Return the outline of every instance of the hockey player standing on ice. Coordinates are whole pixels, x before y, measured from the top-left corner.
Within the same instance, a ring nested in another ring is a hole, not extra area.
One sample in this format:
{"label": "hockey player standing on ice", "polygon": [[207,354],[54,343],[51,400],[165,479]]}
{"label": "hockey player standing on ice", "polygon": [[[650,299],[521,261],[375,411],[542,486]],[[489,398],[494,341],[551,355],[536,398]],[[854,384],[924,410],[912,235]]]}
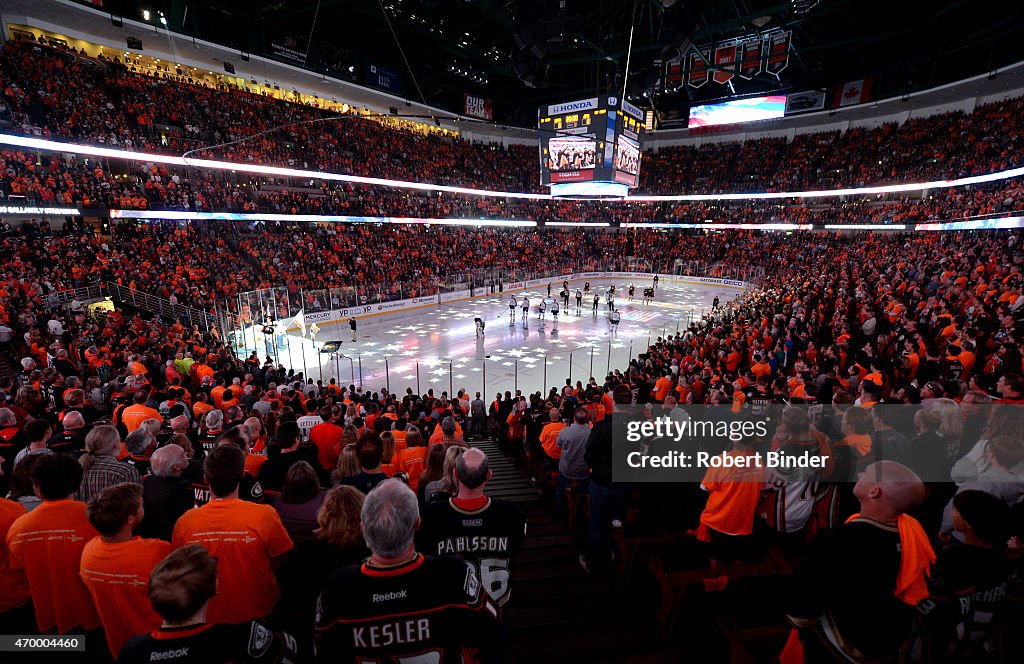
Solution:
{"label": "hockey player standing on ice", "polygon": [[544,320],[546,309],[546,304],[547,298],[542,299],[538,306],[538,316],[539,320]]}
{"label": "hockey player standing on ice", "polygon": [[582,304],[583,293],[578,288],[575,295],[576,299],[576,305],[577,315],[580,312]]}
{"label": "hockey player standing on ice", "polygon": [[590,285],[589,281],[586,281],[584,285],[584,294],[588,294],[590,290]]}
{"label": "hockey player standing on ice", "polygon": [[611,326],[610,330],[613,335],[616,335],[618,326],[621,316],[618,311],[612,310],[609,315],[609,321]]}
{"label": "hockey player standing on ice", "polygon": [[481,318],[478,317],[474,319],[476,326],[476,335],[478,339],[484,336],[484,332],[485,324]]}
{"label": "hockey player standing on ice", "polygon": [[713,299],[713,301],[712,306],[713,310],[718,309],[720,304],[720,299],[718,295],[716,295]]}
{"label": "hockey player standing on ice", "polygon": [[630,284],[628,288],[628,302],[632,302],[635,292],[635,286],[634,284]]}
{"label": "hockey player standing on ice", "polygon": [[606,296],[606,301],[607,307],[609,311],[614,311],[614,286],[610,287],[608,290]]}
{"label": "hockey player standing on ice", "polygon": [[593,297],[593,303],[592,307],[593,315],[596,317],[598,310],[600,299],[600,297],[596,292]]}
{"label": "hockey player standing on ice", "polygon": [[514,322],[515,318],[515,310],[518,305],[517,300],[513,294],[510,298],[508,303],[510,311],[510,320]]}
{"label": "hockey player standing on ice", "polygon": [[557,300],[553,300],[551,304],[551,312],[553,317],[554,325],[557,329],[558,316],[559,312],[559,305]]}
{"label": "hockey player standing on ice", "polygon": [[522,323],[525,328],[528,323],[529,301],[528,297],[524,296],[522,303]]}
{"label": "hockey player standing on ice", "polygon": [[570,292],[567,286],[560,292],[563,303],[563,306],[568,310],[569,304]]}

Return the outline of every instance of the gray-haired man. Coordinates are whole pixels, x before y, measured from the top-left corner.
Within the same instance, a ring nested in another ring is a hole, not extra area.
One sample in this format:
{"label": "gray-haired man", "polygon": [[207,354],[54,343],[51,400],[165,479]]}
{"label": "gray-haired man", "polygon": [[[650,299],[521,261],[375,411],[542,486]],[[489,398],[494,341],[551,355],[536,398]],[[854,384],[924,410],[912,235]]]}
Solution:
{"label": "gray-haired man", "polygon": [[342,568],[331,576],[321,594],[315,615],[318,661],[331,662],[353,661],[361,658],[394,661],[431,654],[431,661],[461,661],[463,646],[488,646],[497,635],[497,609],[485,593],[474,566],[453,557],[430,558],[418,553],[414,545],[414,534],[419,521],[418,500],[410,488],[398,479],[388,479],[367,494],[361,511],[362,533],[372,556],[362,565]]}

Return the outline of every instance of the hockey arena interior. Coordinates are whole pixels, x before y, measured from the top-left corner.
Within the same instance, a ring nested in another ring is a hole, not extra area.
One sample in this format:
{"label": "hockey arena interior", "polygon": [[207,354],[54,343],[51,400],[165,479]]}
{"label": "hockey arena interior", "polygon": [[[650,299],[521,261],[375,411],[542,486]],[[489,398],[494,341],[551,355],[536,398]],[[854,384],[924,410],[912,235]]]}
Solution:
{"label": "hockey arena interior", "polygon": [[1021,663],[1024,658],[1024,20],[1020,2],[773,0],[0,0],[0,664],[43,662],[223,664],[480,664],[566,662],[745,664]]}

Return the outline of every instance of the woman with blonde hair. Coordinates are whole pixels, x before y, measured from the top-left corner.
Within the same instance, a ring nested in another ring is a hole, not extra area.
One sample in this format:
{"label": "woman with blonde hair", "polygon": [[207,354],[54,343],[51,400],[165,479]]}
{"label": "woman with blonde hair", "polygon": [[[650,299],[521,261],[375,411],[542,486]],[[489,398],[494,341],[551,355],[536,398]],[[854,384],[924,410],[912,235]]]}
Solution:
{"label": "woman with blonde hair", "polygon": [[351,443],[344,446],[339,457],[338,464],[331,476],[332,483],[336,486],[344,479],[357,475],[360,471],[356,451],[356,443]]}
{"label": "woman with blonde hair", "polygon": [[456,473],[456,463],[465,451],[465,447],[451,446],[445,452],[443,471],[440,479],[433,481],[427,485],[424,494],[427,503],[439,500],[444,500],[457,494],[458,488]]}
{"label": "woman with blonde hair", "polygon": [[279,574],[281,595],[273,616],[275,621],[280,621],[282,629],[301,639],[311,640],[318,593],[335,570],[358,563],[370,555],[362,536],[360,514],[365,496],[357,489],[350,486],[336,486],[327,492],[317,515],[317,526],[311,540],[298,544],[289,555]]}
{"label": "woman with blonde hair", "polygon": [[940,420],[939,431],[954,444],[958,442],[963,436],[963,423],[960,404],[952,399],[946,398],[933,399],[928,409],[928,411],[938,416]]}
{"label": "woman with blonde hair", "polygon": [[355,445],[358,440],[359,434],[359,430],[354,425],[348,424],[343,427],[340,447],[343,449],[349,445]]}
{"label": "woman with blonde hair", "polygon": [[349,404],[346,409],[344,420],[346,426],[352,425],[359,416],[358,408],[354,402]]}

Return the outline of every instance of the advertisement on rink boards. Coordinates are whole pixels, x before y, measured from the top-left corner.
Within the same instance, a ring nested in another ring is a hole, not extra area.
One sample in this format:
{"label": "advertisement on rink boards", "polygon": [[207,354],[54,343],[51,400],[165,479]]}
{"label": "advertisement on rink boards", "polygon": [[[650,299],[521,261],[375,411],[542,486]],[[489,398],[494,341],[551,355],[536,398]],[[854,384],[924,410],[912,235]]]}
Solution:
{"label": "advertisement on rink boards", "polygon": [[441,303],[464,299],[472,297],[472,291],[468,290],[462,290],[460,291],[455,291],[448,293],[443,293],[438,296],[439,302]]}
{"label": "advertisement on rink boards", "polygon": [[305,320],[307,324],[316,323],[321,324],[326,322],[342,320],[353,316],[358,317],[367,315],[401,310],[430,305],[436,305],[438,301],[438,295],[430,295],[416,298],[386,302],[368,304],[341,309],[309,313],[305,314]]}

